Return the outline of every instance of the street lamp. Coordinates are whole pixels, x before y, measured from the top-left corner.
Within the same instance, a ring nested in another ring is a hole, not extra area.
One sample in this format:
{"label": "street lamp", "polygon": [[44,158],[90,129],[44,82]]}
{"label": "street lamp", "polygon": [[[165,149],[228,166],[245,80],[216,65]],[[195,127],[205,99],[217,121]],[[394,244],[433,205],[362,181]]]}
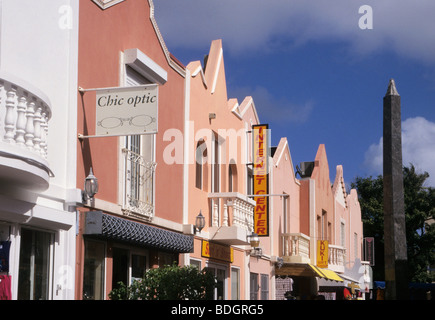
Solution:
{"label": "street lamp", "polygon": [[257,234],[254,232],[252,232],[252,234],[247,236],[249,242],[251,246],[251,247],[255,248],[259,247],[259,239],[258,234]]}
{"label": "street lamp", "polygon": [[196,218],[195,221],[195,233],[200,232],[204,228],[205,224],[205,219],[200,210],[200,212]]}
{"label": "street lamp", "polygon": [[251,247],[252,247],[251,251],[251,255],[254,256],[258,257],[262,256],[262,249],[259,247],[260,243],[258,234],[254,232],[251,232],[253,233],[247,236],[247,237]]}
{"label": "street lamp", "polygon": [[98,191],[98,180],[94,175],[91,166],[89,175],[86,177],[84,185],[84,192],[86,199],[90,199],[92,200],[95,195]]}

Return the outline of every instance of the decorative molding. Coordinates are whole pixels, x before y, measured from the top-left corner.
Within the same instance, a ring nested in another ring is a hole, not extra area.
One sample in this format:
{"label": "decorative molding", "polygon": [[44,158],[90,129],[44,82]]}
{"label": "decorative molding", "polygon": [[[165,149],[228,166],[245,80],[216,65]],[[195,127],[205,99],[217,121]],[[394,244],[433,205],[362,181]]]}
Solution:
{"label": "decorative molding", "polygon": [[104,10],[108,8],[121,2],[126,1],[124,0],[91,0],[95,3],[102,9]]}
{"label": "decorative molding", "polygon": [[186,71],[184,67],[180,66],[177,62],[172,59],[171,55],[165,43],[159,28],[155,19],[154,12],[154,5],[152,0],[148,0],[150,8],[150,19],[159,41],[168,63],[171,67],[174,70],[182,76],[185,77],[186,75]]}
{"label": "decorative molding", "polygon": [[148,79],[161,85],[166,83],[168,77],[166,71],[144,53],[138,49],[134,48],[132,49],[128,49],[124,51],[124,63],[132,68],[138,72],[143,76]]}

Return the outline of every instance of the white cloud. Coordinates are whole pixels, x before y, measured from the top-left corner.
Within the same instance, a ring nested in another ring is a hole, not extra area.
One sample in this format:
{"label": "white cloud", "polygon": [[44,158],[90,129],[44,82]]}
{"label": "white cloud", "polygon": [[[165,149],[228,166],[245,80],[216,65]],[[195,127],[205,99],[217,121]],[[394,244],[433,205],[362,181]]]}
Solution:
{"label": "white cloud", "polygon": [[[429,185],[435,187],[435,123],[429,121],[422,117],[417,117],[415,118],[410,118],[402,122],[402,156],[404,165],[408,166],[412,163],[419,172],[428,172],[430,176],[426,182]],[[383,145],[383,139],[381,138],[378,144],[372,144],[366,152],[364,165],[365,164],[372,174],[382,174],[383,157],[382,153]]]}
{"label": "white cloud", "polygon": [[[361,1],[351,0],[271,0],[267,1],[253,0],[206,0],[154,1],[156,18],[165,40],[172,47],[207,48],[213,39],[224,38],[225,50],[236,54],[246,52],[246,50],[272,50],[282,47],[290,47],[312,41],[343,41],[348,44],[353,54],[357,53],[362,54],[379,50],[391,49],[398,54],[432,63],[435,62],[435,20],[435,1],[431,0],[410,1],[406,0]],[[359,26],[360,15],[359,8],[363,5],[370,5],[373,10],[373,30],[362,30]]]}

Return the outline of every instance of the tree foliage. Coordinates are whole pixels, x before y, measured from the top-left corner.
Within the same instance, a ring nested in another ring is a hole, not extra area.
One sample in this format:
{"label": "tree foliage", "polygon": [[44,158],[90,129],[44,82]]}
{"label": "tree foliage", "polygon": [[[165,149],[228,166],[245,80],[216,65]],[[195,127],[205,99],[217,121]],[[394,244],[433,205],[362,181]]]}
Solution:
{"label": "tree foliage", "polygon": [[123,282],[118,283],[118,287],[110,292],[109,296],[111,300],[203,300],[212,298],[213,290],[216,284],[214,275],[205,269],[201,270],[193,266],[188,266],[180,267],[175,264],[171,266],[165,266],[161,268],[156,268],[147,270],[143,278],[139,280],[134,280],[130,286],[126,286]]}
{"label": "tree foliage", "polygon": [[[405,213],[407,246],[409,280],[415,282],[428,282],[435,281],[434,275],[428,272],[428,267],[435,263],[435,226],[434,222],[435,214],[435,189],[430,187],[425,187],[425,182],[429,176],[427,172],[422,173],[418,173],[413,165],[403,168]],[[383,196],[383,178],[381,175],[376,178],[365,178],[357,177],[351,186],[357,189],[360,201],[363,224],[364,237],[375,237],[375,266],[373,269],[375,280],[384,280],[384,243],[383,239],[384,229]]]}

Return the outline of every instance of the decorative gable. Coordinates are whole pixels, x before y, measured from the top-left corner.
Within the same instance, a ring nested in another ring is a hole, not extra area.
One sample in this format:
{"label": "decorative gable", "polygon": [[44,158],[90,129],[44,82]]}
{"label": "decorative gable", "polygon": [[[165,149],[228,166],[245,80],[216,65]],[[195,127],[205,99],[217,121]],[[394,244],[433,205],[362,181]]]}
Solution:
{"label": "decorative gable", "polygon": [[112,6],[121,2],[126,1],[124,0],[91,0],[95,3],[101,8],[103,9],[103,10],[108,8]]}

